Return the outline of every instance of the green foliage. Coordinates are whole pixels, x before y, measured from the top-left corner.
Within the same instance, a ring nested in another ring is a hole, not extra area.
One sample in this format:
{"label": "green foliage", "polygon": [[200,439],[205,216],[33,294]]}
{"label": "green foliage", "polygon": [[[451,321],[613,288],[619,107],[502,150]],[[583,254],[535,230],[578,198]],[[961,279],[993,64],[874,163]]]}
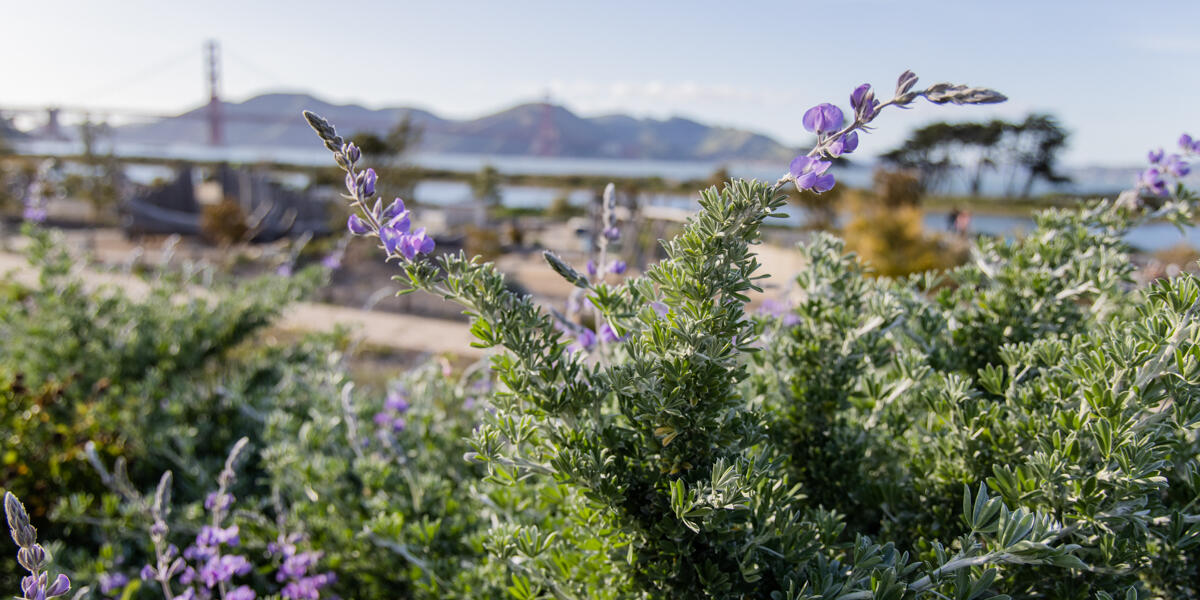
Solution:
{"label": "green foliage", "polygon": [[[1052,211],[1038,215],[1038,228],[1022,241],[980,240],[972,250],[972,262],[945,275],[870,281],[835,240],[821,239],[804,248],[812,265],[798,279],[803,297],[789,321],[764,322],[762,330],[773,338],[756,358],[751,390],[763,397],[774,438],[790,472],[817,503],[846,515],[850,531],[897,541],[943,569],[959,560],[1017,564],[995,568],[983,588],[1025,597],[1086,597],[1091,590],[1136,588],[1158,597],[1194,597],[1200,520],[1191,509],[1200,497],[1195,423],[1200,422],[1200,371],[1196,367],[1200,282],[1190,275],[1160,282],[1143,291],[1128,286],[1133,267],[1120,234],[1134,223],[1163,213],[1141,214],[1125,205],[1103,202],[1082,211]],[[944,562],[945,550],[936,540],[966,534],[1011,547],[1010,533],[1024,530],[1012,509],[1024,512],[1034,530],[1045,517],[1043,540],[1071,554],[1039,559],[1069,569],[1052,577],[1018,559],[958,543],[964,557]],[[952,502],[965,488],[984,490],[997,495],[983,503],[968,491],[961,519]],[[1002,501],[1007,508],[983,509],[991,501]],[[1188,202],[1165,210],[1188,210]]]}
{"label": "green foliage", "polygon": [[[123,457],[131,466],[130,476],[136,485],[153,485],[162,470],[176,469],[182,498],[194,499],[202,492],[206,475],[238,437],[259,431],[254,411],[274,401],[273,383],[302,367],[275,354],[243,356],[237,348],[269,324],[285,304],[316,286],[319,272],[315,270],[290,280],[269,277],[245,284],[236,291],[217,288],[201,296],[181,279],[165,276],[138,299],[110,286],[92,291],[72,271],[74,264],[57,237],[28,228],[32,236],[31,261],[42,271],[37,286],[9,285],[0,307],[0,369],[0,487],[20,495],[46,537],[68,542],[76,556],[93,555],[103,541],[94,527],[55,514],[59,506],[77,514],[106,491],[85,455],[89,442],[101,458]],[[4,578],[14,574],[4,562]]]}

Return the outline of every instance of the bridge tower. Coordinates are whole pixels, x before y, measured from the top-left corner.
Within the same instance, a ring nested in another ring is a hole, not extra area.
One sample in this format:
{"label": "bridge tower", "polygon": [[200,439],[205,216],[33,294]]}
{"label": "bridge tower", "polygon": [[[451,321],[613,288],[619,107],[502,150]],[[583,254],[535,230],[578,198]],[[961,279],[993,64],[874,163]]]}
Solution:
{"label": "bridge tower", "polygon": [[209,40],[206,45],[208,86],[210,97],[207,113],[209,124],[209,144],[215,146],[223,144],[223,124],[219,91],[218,43],[214,40]]}

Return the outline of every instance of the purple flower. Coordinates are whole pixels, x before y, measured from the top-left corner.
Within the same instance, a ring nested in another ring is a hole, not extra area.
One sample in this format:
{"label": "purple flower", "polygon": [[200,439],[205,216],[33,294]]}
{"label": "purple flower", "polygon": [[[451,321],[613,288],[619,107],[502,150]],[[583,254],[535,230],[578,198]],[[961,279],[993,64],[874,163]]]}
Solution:
{"label": "purple flower", "polygon": [[189,585],[195,580],[196,574],[195,569],[191,566],[187,566],[179,576],[179,582],[184,585]]}
{"label": "purple flower", "polygon": [[873,119],[878,110],[879,103],[875,98],[872,90],[870,84],[862,84],[853,91],[850,97],[850,103],[858,121],[864,123]]}
{"label": "purple flower", "polygon": [[619,275],[623,274],[627,269],[627,265],[625,261],[618,259],[613,261],[610,265],[608,270],[611,273]]}
{"label": "purple flower", "polygon": [[240,543],[239,528],[236,524],[226,528],[203,526],[196,539],[196,545],[203,547],[215,547],[223,544],[235,547]]}
{"label": "purple flower", "polygon": [[1176,177],[1186,177],[1190,172],[1190,167],[1188,163],[1182,160],[1181,156],[1177,154],[1172,154],[1166,158],[1163,166],[1164,170]]}
{"label": "purple flower", "polygon": [[[379,216],[379,220],[382,222],[386,222],[408,212],[404,202],[401,198],[396,197],[393,201]],[[407,227],[405,229],[407,232]]]}
{"label": "purple flower", "polygon": [[588,328],[584,327],[579,330],[575,333],[576,339],[574,343],[568,346],[567,351],[572,352],[589,349],[594,346],[597,340],[595,332]]}
{"label": "purple flower", "polygon": [[309,551],[294,554],[285,559],[276,576],[277,581],[283,582],[286,579],[298,579],[307,575],[309,569],[315,566],[321,557],[321,553]]}
{"label": "purple flower", "polygon": [[276,270],[276,275],[283,277],[290,277],[293,273],[292,265],[286,263],[278,266]]}
{"label": "purple flower", "polygon": [[372,169],[368,167],[363,178],[362,188],[361,190],[364,198],[368,198],[374,195],[377,181],[377,173]]}
{"label": "purple flower", "polygon": [[1138,180],[1138,187],[1145,189],[1159,196],[1165,196],[1167,193],[1167,187],[1161,176],[1161,174],[1158,169],[1153,167],[1143,171]]}
{"label": "purple flower", "polygon": [[306,577],[288,583],[281,592],[281,596],[290,600],[318,600],[319,596],[319,589],[331,583],[336,579],[332,572]]}
{"label": "purple flower", "polygon": [[1180,147],[1185,151],[1200,152],[1200,140],[1194,140],[1189,134],[1183,133],[1178,142]]}
{"label": "purple flower", "polygon": [[859,141],[857,132],[852,131],[834,141],[829,148],[829,153],[834,156],[839,156],[843,154],[848,154],[852,152],[857,148]]}
{"label": "purple flower", "polygon": [[664,303],[655,301],[650,303],[650,307],[661,317],[665,317],[669,311],[669,307]]}
{"label": "purple flower", "polygon": [[610,226],[603,230],[603,234],[608,240],[613,241],[619,240],[620,236],[620,231],[618,227],[614,226]]}
{"label": "purple flower", "polygon": [[333,270],[339,269],[341,266],[341,255],[338,251],[324,256],[321,261],[322,266],[328,269]]}
{"label": "purple flower", "polygon": [[351,214],[348,220],[347,227],[350,232],[355,235],[364,235],[371,231],[369,224],[356,214]]}
{"label": "purple flower", "polygon": [[599,339],[606,343],[612,343],[622,341],[625,337],[618,336],[614,328],[606,322],[599,328]]}
{"label": "purple flower", "polygon": [[251,566],[245,557],[237,555],[225,555],[211,558],[201,567],[199,574],[201,581],[210,589],[214,588],[218,583],[230,581],[234,575],[245,575],[250,572]]}
{"label": "purple flower", "polygon": [[435,248],[435,241],[425,233],[425,228],[419,228],[405,237],[400,249],[405,258],[412,261],[419,254],[428,254]]}
{"label": "purple flower", "polygon": [[1148,162],[1152,164],[1157,164],[1164,158],[1164,152],[1161,148],[1156,150],[1152,150],[1148,152]]}
{"label": "purple flower", "polygon": [[254,600],[256,596],[255,592],[246,585],[242,585],[228,593],[225,600]]}
{"label": "purple flower", "polygon": [[831,166],[830,162],[806,156],[800,155],[795,158],[790,165],[789,172],[798,190],[803,191],[810,190],[820,193],[828,191],[834,187],[835,183],[834,175],[824,173]]}
{"label": "purple flower", "polygon": [[586,265],[586,270],[590,277],[595,277],[598,272],[596,264],[594,260],[589,260]]}
{"label": "purple flower", "polygon": [[121,573],[101,573],[98,578],[101,593],[107,595],[117,590],[125,587],[129,581],[127,577]]}
{"label": "purple flower", "polygon": [[23,219],[30,222],[37,223],[42,223],[46,221],[48,217],[48,213],[46,209],[40,206],[28,205],[23,209]]}
{"label": "purple flower", "polygon": [[215,492],[211,492],[206,498],[204,505],[207,510],[212,511],[216,510],[221,511],[227,510],[232,504],[234,500],[234,496],[228,493],[222,494]]}
{"label": "purple flower", "polygon": [[30,575],[22,578],[21,587],[25,598],[32,600],[41,600],[61,596],[70,590],[70,580],[64,575],[60,573],[52,583],[48,583],[48,573],[43,572],[37,577]]}
{"label": "purple flower", "polygon": [[403,395],[396,391],[392,391],[385,400],[384,405],[387,409],[400,413],[406,412],[411,407]]}
{"label": "purple flower", "polygon": [[144,581],[154,580],[156,576],[156,571],[150,564],[144,565],[139,574],[140,578]]}
{"label": "purple flower", "polygon": [[817,133],[818,135],[832,132],[841,128],[844,122],[844,116],[840,108],[830,103],[822,103],[806,111],[802,121],[804,126],[808,131]]}

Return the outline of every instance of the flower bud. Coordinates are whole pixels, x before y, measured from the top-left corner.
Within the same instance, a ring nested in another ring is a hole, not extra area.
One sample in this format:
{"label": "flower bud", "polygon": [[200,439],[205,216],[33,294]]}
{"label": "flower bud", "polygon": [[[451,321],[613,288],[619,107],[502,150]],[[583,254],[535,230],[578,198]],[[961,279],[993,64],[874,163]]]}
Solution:
{"label": "flower bud", "polygon": [[897,97],[901,97],[908,93],[913,87],[919,78],[910,70],[907,70],[899,76],[897,83],[896,94]]}
{"label": "flower bud", "polygon": [[377,175],[374,170],[370,168],[368,168],[363,178],[363,183],[362,190],[364,197],[369,197],[375,195]]}
{"label": "flower bud", "polygon": [[46,552],[40,545],[34,544],[33,546],[22,548],[18,551],[18,563],[29,571],[38,571],[44,568],[46,560]]}
{"label": "flower bud", "polygon": [[368,223],[356,214],[353,214],[349,216],[347,227],[350,232],[355,235],[364,235],[371,231]]}

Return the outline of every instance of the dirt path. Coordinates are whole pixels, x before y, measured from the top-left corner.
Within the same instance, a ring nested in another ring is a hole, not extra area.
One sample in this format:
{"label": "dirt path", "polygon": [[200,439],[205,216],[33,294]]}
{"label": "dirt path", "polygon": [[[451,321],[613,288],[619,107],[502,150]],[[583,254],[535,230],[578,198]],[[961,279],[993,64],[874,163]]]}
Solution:
{"label": "dirt path", "polygon": [[[285,330],[312,332],[328,332],[340,327],[348,328],[366,344],[400,350],[434,353],[452,353],[466,357],[479,357],[484,351],[469,345],[472,340],[467,324],[463,322],[376,311],[370,311],[320,303],[300,302],[288,307],[276,325]],[[133,298],[145,297],[151,287],[141,278],[131,275],[83,269],[79,274],[87,285],[98,287],[108,285],[117,287]],[[28,285],[37,284],[38,274],[21,255],[0,252],[0,275]],[[207,294],[205,290],[197,288],[193,291],[200,296]]]}

